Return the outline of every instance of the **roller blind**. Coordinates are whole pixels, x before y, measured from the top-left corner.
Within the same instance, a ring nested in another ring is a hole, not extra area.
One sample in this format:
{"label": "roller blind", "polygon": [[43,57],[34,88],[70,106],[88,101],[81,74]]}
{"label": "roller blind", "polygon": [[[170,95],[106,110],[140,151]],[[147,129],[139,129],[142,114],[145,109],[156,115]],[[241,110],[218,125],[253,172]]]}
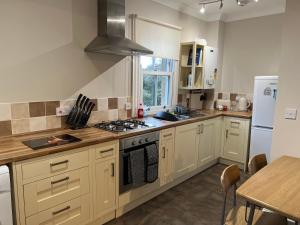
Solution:
{"label": "roller blind", "polygon": [[181,39],[181,28],[172,25],[166,24],[156,21],[139,17],[136,17],[135,26],[135,36],[136,42],[150,49],[154,52],[153,56],[158,57],[172,59],[179,60],[180,45]]}

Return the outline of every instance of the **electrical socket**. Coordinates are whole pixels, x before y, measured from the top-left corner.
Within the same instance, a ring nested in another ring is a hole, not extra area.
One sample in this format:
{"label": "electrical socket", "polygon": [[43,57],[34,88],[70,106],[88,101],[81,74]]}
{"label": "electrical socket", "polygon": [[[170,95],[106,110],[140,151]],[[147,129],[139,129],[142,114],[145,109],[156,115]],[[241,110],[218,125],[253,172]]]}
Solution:
{"label": "electrical socket", "polygon": [[64,116],[69,114],[72,108],[73,107],[69,107],[67,106],[65,107],[60,107],[56,108],[56,116]]}

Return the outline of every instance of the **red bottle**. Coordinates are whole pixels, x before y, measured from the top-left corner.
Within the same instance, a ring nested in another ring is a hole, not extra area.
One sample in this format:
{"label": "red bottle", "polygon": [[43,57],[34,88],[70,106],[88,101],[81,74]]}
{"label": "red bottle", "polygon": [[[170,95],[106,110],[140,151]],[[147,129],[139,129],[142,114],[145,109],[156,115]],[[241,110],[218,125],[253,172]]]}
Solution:
{"label": "red bottle", "polygon": [[144,111],[142,103],[140,103],[138,108],[137,117],[139,118],[143,118],[144,116]]}

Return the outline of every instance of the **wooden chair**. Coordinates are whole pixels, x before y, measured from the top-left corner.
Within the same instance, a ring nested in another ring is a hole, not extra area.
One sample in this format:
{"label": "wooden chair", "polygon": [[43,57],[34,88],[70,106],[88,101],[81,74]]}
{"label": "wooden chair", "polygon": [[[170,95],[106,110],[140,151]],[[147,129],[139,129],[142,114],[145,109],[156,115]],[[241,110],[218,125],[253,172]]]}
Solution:
{"label": "wooden chair", "polygon": [[[221,225],[246,225],[247,223],[246,207],[242,206],[237,208],[236,192],[237,184],[240,180],[240,168],[236,165],[231,165],[224,170],[221,176],[221,182],[223,189],[225,193],[222,214]],[[257,210],[254,215],[253,225],[287,225],[287,220],[283,217],[276,214],[267,213]],[[228,193],[233,187],[233,209],[230,210],[225,220],[225,216],[226,206]]]}
{"label": "wooden chair", "polygon": [[249,172],[252,176],[253,175],[257,172],[263,168],[268,164],[267,162],[266,155],[264,154],[259,154],[261,155],[257,155],[251,158],[248,165]]}

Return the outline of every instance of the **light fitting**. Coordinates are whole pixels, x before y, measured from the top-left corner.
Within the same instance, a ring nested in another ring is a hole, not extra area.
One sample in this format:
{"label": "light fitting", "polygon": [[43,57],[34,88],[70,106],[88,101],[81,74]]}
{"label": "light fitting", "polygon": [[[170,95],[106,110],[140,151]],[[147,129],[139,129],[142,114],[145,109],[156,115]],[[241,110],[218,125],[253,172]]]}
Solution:
{"label": "light fitting", "polygon": [[[219,9],[222,9],[224,5],[224,0],[200,0],[199,4],[201,5],[200,12],[200,13],[204,14],[206,10],[206,5],[217,3],[220,3]],[[236,1],[238,6],[244,6],[251,2],[257,2],[260,0],[234,0]]]}

